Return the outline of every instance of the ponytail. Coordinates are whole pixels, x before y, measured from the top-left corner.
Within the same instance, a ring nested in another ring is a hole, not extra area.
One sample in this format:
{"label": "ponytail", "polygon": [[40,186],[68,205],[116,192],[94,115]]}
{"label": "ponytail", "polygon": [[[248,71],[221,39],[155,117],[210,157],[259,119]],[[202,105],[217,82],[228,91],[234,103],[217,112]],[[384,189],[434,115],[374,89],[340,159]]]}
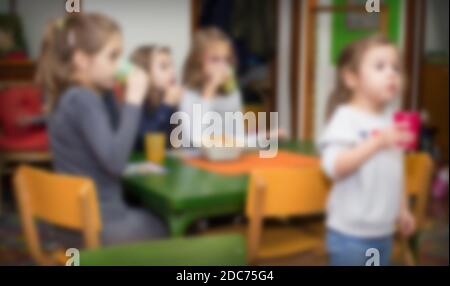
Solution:
{"label": "ponytail", "polygon": [[70,60],[64,60],[63,53],[70,54],[68,47],[62,47],[65,37],[64,24],[65,18],[50,21],[46,28],[43,39],[40,56],[39,55],[36,77],[36,83],[43,87],[45,91],[49,96],[49,105],[52,110],[56,103],[58,95],[69,85],[70,81],[69,74],[70,64]]}
{"label": "ponytail", "polygon": [[352,95],[351,92],[346,86],[343,80],[339,74],[336,83],[335,88],[331,94],[328,100],[326,108],[326,116],[327,120],[330,119],[337,107],[350,101]]}

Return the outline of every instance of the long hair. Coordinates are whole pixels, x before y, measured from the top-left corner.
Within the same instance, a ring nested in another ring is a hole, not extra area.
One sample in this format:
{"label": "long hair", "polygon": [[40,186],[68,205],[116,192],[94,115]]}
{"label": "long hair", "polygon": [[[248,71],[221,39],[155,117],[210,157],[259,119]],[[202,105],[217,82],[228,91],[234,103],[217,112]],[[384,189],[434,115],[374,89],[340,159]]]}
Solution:
{"label": "long hair", "polygon": [[203,70],[203,57],[207,49],[212,43],[223,42],[231,46],[231,65],[236,66],[237,62],[232,43],[229,37],[225,33],[218,29],[213,27],[209,27],[200,30],[195,33],[191,46],[190,51],[185,62],[183,72],[183,82],[187,87],[195,89],[201,89],[205,83],[206,79]]}
{"label": "long hair", "polygon": [[62,92],[74,83],[73,75],[74,71],[72,60],[75,51],[80,50],[90,55],[94,55],[101,50],[110,38],[112,34],[120,32],[120,28],[113,20],[106,16],[94,13],[77,13],[62,18],[51,21],[47,26],[45,30],[37,67],[36,80],[37,84],[41,86],[49,97],[49,106],[51,110],[55,107]]}
{"label": "long hair", "polygon": [[169,48],[164,46],[146,45],[138,48],[133,52],[130,59],[133,64],[139,67],[148,73],[150,77],[150,83],[146,93],[146,97],[148,100],[150,110],[154,110],[158,106],[160,105],[162,98],[161,92],[157,90],[152,82],[151,77],[151,72],[150,68],[154,60],[154,56],[158,53],[170,54],[171,52]]}
{"label": "long hair", "polygon": [[378,46],[394,45],[388,38],[382,35],[376,34],[352,43],[343,50],[338,59],[337,66],[337,73],[335,87],[328,100],[326,111],[326,118],[329,119],[339,105],[345,104],[351,100],[352,92],[347,86],[343,78],[343,75],[345,71],[357,72],[364,55],[370,48]]}

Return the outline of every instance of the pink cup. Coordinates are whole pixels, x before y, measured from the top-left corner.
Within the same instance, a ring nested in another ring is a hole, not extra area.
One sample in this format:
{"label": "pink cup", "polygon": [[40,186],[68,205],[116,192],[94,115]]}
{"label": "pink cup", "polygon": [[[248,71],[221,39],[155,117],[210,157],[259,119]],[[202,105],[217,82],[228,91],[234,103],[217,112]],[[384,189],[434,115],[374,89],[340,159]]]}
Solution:
{"label": "pink cup", "polygon": [[420,114],[417,112],[398,112],[394,114],[394,122],[398,124],[402,124],[406,126],[407,131],[411,132],[414,136],[414,140],[401,144],[401,148],[402,147],[406,150],[410,151],[415,150],[418,148],[418,142],[421,124],[420,123]]}

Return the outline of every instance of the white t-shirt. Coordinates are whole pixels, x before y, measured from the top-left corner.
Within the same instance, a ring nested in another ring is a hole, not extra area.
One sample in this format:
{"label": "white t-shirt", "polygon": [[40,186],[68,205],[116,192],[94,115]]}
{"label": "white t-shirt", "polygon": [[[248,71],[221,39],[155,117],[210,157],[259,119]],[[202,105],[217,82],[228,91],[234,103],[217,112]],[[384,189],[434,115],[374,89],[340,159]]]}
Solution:
{"label": "white t-shirt", "polygon": [[352,236],[367,238],[372,238],[390,235],[395,231],[395,225],[399,212],[403,189],[403,155],[402,151],[394,149],[380,151],[365,162],[359,169],[349,176],[337,180],[334,173],[336,155],[341,151],[361,143],[376,132],[385,128],[392,123],[392,116],[388,114],[377,116],[357,109],[349,105],[344,105],[339,107],[333,115],[319,141],[318,146],[321,156],[322,167],[328,176],[335,180],[327,205],[327,227]]}
{"label": "white t-shirt", "polygon": [[[187,140],[187,144],[196,141],[201,142],[203,131],[207,128],[213,127],[215,134],[239,134],[242,138],[244,131],[244,121],[234,122],[234,118],[224,115],[228,112],[238,112],[242,111],[242,101],[240,92],[236,91],[228,95],[219,95],[208,98],[204,98],[201,93],[187,88],[184,93],[180,105],[180,110],[188,115],[191,121],[189,126],[184,121],[182,125],[183,133],[183,140]],[[211,126],[211,123],[207,124],[203,121],[213,120],[206,115],[211,112],[215,112],[220,118],[222,122],[216,121]]]}

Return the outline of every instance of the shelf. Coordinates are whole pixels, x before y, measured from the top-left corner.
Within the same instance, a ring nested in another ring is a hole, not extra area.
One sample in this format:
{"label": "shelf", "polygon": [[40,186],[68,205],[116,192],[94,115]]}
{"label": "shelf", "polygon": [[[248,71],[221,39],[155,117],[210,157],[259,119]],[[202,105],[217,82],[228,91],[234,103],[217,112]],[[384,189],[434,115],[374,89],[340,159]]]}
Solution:
{"label": "shelf", "polygon": [[36,67],[35,63],[30,60],[0,60],[0,83],[5,84],[3,83],[20,82],[33,82],[34,78]]}

